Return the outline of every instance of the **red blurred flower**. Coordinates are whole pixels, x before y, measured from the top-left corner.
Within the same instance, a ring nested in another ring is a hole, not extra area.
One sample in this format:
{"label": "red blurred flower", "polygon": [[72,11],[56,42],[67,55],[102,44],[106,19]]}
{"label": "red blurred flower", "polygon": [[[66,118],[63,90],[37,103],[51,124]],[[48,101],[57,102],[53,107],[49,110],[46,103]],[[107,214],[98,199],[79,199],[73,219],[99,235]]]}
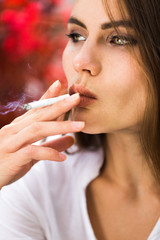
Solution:
{"label": "red blurred flower", "polygon": [[29,3],[26,7],[26,8],[19,11],[16,11],[12,9],[8,9],[3,11],[1,15],[1,21],[6,27],[7,31],[7,35],[4,41],[3,45],[4,49],[9,56],[14,60],[18,60],[29,54],[32,51],[36,50],[36,48],[39,42],[38,38],[35,33],[35,26],[36,24],[39,20],[41,16],[41,8],[42,8],[41,4],[37,3]]}
{"label": "red blurred flower", "polygon": [[60,5],[62,2],[62,0],[51,0],[52,3],[56,5]]}
{"label": "red blurred flower", "polygon": [[[65,29],[71,11],[71,7],[62,6],[65,1],[59,0],[0,0],[0,76],[1,82],[0,95],[1,101],[5,102],[5,103],[19,100],[23,94],[26,98],[26,101],[32,101],[37,99],[47,89],[50,84],[59,79],[63,87],[67,88],[68,83],[63,70],[61,61],[64,48],[66,44],[67,38],[64,37]],[[8,114],[8,118],[4,114],[3,119],[1,114],[1,123],[0,127],[8,123],[15,118],[16,114],[20,116],[21,112],[16,111]]]}
{"label": "red blurred flower", "polygon": [[20,7],[24,5],[29,1],[25,0],[5,0],[3,1],[2,2],[2,6],[6,8],[16,7]]}

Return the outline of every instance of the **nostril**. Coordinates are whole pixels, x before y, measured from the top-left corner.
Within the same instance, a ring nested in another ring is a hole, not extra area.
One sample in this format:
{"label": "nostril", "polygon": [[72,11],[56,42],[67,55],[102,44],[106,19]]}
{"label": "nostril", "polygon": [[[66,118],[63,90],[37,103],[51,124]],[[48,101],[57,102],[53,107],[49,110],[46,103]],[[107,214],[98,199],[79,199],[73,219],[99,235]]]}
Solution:
{"label": "nostril", "polygon": [[91,73],[91,71],[87,69],[83,69],[82,71],[86,71],[90,73]]}

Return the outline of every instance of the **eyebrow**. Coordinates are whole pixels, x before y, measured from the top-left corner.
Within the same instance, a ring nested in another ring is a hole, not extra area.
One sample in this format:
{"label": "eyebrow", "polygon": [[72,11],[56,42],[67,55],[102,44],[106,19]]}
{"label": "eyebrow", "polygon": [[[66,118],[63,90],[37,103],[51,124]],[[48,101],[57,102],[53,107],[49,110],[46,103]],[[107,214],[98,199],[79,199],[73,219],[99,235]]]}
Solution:
{"label": "eyebrow", "polygon": [[[121,26],[126,27],[133,28],[133,27],[130,21],[128,20],[121,20],[117,21],[114,21],[101,24],[101,29],[104,30],[109,29],[115,27],[119,27]],[[68,25],[69,23],[78,25],[82,27],[83,28],[87,29],[86,25],[82,22],[76,18],[74,17],[70,17],[68,21]]]}

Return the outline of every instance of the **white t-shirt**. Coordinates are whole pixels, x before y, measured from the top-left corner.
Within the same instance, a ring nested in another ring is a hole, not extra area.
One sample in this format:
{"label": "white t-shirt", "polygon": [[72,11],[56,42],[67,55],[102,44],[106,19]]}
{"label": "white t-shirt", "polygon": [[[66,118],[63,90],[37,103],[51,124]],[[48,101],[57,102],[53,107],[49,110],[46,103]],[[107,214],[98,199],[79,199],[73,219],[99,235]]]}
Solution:
{"label": "white t-shirt", "polygon": [[[59,163],[58,162],[42,161],[35,165],[30,172],[26,174],[23,178],[12,184],[3,188],[0,193],[0,240],[83,240],[96,240],[88,215],[85,192],[86,186],[98,175],[103,162],[103,154],[101,149],[95,152],[81,151],[73,155],[69,155],[66,161]],[[148,239],[149,240],[160,240],[160,219],[159,219]]]}

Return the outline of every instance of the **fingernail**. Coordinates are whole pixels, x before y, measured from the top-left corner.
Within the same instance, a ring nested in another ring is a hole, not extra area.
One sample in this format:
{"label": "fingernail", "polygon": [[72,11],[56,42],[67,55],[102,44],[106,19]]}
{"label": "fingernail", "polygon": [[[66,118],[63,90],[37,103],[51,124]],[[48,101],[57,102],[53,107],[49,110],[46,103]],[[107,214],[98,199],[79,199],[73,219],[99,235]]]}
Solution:
{"label": "fingernail", "polygon": [[63,161],[67,158],[66,157],[64,154],[60,153],[59,154],[60,160]]}
{"label": "fingernail", "polygon": [[79,129],[85,128],[84,127],[85,123],[83,122],[72,122],[73,127],[78,130]]}
{"label": "fingernail", "polygon": [[60,82],[59,80],[56,80],[50,87],[49,89],[51,92],[56,88],[59,86]]}

